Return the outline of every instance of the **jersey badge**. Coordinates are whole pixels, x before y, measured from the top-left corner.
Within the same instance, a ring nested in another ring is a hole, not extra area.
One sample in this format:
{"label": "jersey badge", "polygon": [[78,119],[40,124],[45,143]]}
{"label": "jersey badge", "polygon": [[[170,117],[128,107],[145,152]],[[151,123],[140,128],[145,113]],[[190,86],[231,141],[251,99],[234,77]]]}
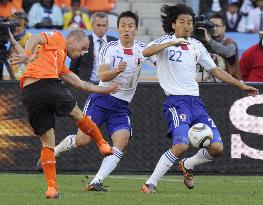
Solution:
{"label": "jersey badge", "polygon": [[137,66],[141,66],[142,62],[141,58],[136,58],[135,63]]}
{"label": "jersey badge", "polygon": [[186,114],[183,114],[179,115],[179,117],[182,121],[186,121]]}

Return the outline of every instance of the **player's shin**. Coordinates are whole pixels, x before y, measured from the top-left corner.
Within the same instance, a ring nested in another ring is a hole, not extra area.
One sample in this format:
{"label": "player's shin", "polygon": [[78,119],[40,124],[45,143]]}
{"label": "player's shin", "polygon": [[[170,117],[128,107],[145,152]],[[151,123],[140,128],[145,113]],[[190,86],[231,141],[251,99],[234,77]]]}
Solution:
{"label": "player's shin", "polygon": [[99,129],[96,125],[89,117],[85,116],[84,117],[76,122],[77,125],[82,132],[90,136],[98,145],[106,143],[106,142],[103,137]]}
{"label": "player's shin", "polygon": [[203,148],[201,149],[193,156],[189,158],[186,158],[184,162],[184,167],[189,170],[193,170],[195,166],[200,165],[205,163],[210,162],[213,160],[213,157],[209,155],[208,151],[206,150],[208,149]]}
{"label": "player's shin", "polygon": [[150,177],[146,182],[145,184],[154,184],[152,185],[157,186],[158,181],[162,178],[171,167],[176,161],[177,159],[170,150],[168,150],[163,154],[157,164],[153,173]]}
{"label": "player's shin", "polygon": [[84,117],[77,121],[76,123],[80,130],[84,133],[88,135],[95,141],[99,148],[101,153],[105,156],[111,155],[112,154],[112,150],[110,146],[105,140],[102,135],[99,129],[96,125],[89,117],[85,116]]}
{"label": "player's shin", "polygon": [[57,187],[56,180],[56,162],[55,158],[54,151],[53,149],[47,147],[43,147],[41,151],[41,163],[44,173],[48,187]]}
{"label": "player's shin", "polygon": [[102,181],[114,171],[118,164],[120,160],[123,155],[122,151],[121,151],[115,147],[113,147],[113,155],[112,155],[105,157],[98,172],[94,178],[90,183],[91,184],[98,183],[102,183]]}

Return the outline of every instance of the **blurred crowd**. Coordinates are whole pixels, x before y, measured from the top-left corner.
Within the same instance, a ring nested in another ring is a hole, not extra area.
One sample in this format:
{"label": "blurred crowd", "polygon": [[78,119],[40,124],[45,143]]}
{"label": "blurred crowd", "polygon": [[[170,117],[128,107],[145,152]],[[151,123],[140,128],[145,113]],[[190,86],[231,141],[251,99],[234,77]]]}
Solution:
{"label": "blurred crowd", "polygon": [[[18,11],[24,11],[28,16],[29,21],[28,23],[28,27],[33,28],[48,28],[52,27],[64,29],[80,27],[79,28],[91,29],[90,20],[90,15],[95,12],[101,11],[106,12],[111,12],[116,5],[116,0],[37,0],[0,0],[0,16],[9,16]],[[254,33],[263,30],[263,0],[180,0],[186,3],[190,4],[195,11],[196,15],[203,15],[208,18],[214,14],[220,13],[225,19],[226,23],[226,32],[247,32]]]}
{"label": "blurred crowd", "polygon": [[95,12],[101,11],[106,12],[111,12],[115,6],[116,0],[57,0],[0,0],[0,16],[8,17],[17,12],[23,12],[27,15],[28,19],[28,28],[55,28],[59,29],[80,28],[91,30],[90,15]]}
{"label": "blurred crowd", "polygon": [[[263,82],[263,60],[262,56],[263,50],[263,0],[173,0],[176,2],[183,2],[191,6],[197,16],[202,17],[196,19],[194,30],[194,37],[202,42],[205,46],[218,66],[226,71],[238,80]],[[97,81],[96,74],[96,69],[98,61],[97,57],[101,42],[106,43],[115,39],[106,35],[109,25],[108,17],[110,12],[114,11],[117,0],[0,0],[0,15],[10,19],[19,21],[19,25],[13,33],[15,42],[11,42],[8,56],[11,57],[15,52],[15,43],[17,42],[23,47],[31,34],[26,31],[26,28],[45,29],[86,29],[93,32],[89,37],[91,42],[89,54],[71,63],[70,68],[72,70],[80,76],[84,76],[83,80]],[[237,32],[258,33],[259,37],[259,43],[249,48],[240,57],[238,51],[238,46],[234,39],[227,38],[225,32]],[[23,72],[23,67],[11,66],[10,71],[3,70],[3,63],[0,58],[0,79],[9,80],[11,71],[14,76],[10,78],[19,80]],[[200,66],[197,66],[197,82],[218,82],[220,81]]]}
{"label": "blurred crowd", "polygon": [[220,13],[225,19],[226,23],[226,32],[246,32],[255,33],[263,29],[263,0],[200,0],[200,14],[203,14],[208,17],[216,13]]}

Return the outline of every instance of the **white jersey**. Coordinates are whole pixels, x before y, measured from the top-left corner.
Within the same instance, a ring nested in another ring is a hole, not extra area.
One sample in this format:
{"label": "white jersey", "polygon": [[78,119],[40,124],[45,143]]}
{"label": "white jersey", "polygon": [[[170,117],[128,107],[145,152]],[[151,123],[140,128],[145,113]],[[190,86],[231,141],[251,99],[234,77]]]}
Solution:
{"label": "white jersey", "polygon": [[[196,71],[196,67],[197,63],[203,66],[206,70],[210,70],[216,67],[216,65],[210,56],[203,44],[197,40],[193,38],[188,38],[189,43],[188,50],[186,50],[180,47],[172,46],[166,48],[157,54],[156,53],[157,67],[157,76],[161,86],[164,90],[167,95],[184,95],[199,96],[199,91],[198,84],[196,81],[197,72]],[[176,40],[177,39],[175,35],[166,35],[150,43],[147,47],[154,45],[162,44],[167,42]]]}
{"label": "white jersey", "polygon": [[99,86],[103,86],[106,87],[110,85],[114,82],[117,82],[121,84],[120,90],[115,93],[111,95],[117,98],[130,102],[132,99],[135,93],[141,71],[142,62],[146,60],[142,53],[143,49],[147,46],[143,43],[135,40],[133,47],[127,49],[132,49],[132,52],[128,54],[124,54],[124,49],[119,40],[118,41],[114,41],[107,43],[101,48],[99,58],[99,65],[104,64],[109,64],[112,69],[117,67],[121,61],[127,62],[127,66],[126,69],[112,80],[107,82],[100,81]]}

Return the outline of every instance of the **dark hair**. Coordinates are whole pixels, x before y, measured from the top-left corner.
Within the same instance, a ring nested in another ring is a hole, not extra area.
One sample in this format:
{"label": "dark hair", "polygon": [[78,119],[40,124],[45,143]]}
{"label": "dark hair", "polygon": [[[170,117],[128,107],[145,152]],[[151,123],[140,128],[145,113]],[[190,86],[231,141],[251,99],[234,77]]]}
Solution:
{"label": "dark hair", "polygon": [[119,23],[121,18],[126,17],[130,17],[134,19],[135,21],[136,28],[138,27],[139,19],[138,15],[129,10],[130,11],[125,11],[120,14],[117,20],[117,27],[119,27]]}
{"label": "dark hair", "polygon": [[192,16],[193,20],[193,24],[194,23],[195,17],[194,12],[191,7],[187,6],[187,5],[182,3],[178,3],[173,6],[163,5],[161,8],[161,17],[162,25],[163,29],[166,34],[172,34],[174,33],[174,29],[172,28],[172,24],[178,17],[180,15],[184,14]]}
{"label": "dark hair", "polygon": [[108,21],[108,14],[104,12],[96,12],[92,14],[91,17],[91,23],[93,24],[95,22],[96,18],[107,18]]}
{"label": "dark hair", "polygon": [[80,4],[80,0],[72,0],[71,2],[71,6],[72,6],[76,3]]}
{"label": "dark hair", "polygon": [[12,19],[12,18],[17,19],[20,23],[22,20],[25,24],[26,27],[28,23],[28,19],[26,13],[19,11],[20,12],[16,12],[12,14],[9,18]]}
{"label": "dark hair", "polygon": [[209,17],[209,20],[216,18],[217,19],[221,19],[221,20],[224,26],[225,24],[226,26],[226,21],[224,17],[219,13],[217,13],[213,14],[213,15]]}

